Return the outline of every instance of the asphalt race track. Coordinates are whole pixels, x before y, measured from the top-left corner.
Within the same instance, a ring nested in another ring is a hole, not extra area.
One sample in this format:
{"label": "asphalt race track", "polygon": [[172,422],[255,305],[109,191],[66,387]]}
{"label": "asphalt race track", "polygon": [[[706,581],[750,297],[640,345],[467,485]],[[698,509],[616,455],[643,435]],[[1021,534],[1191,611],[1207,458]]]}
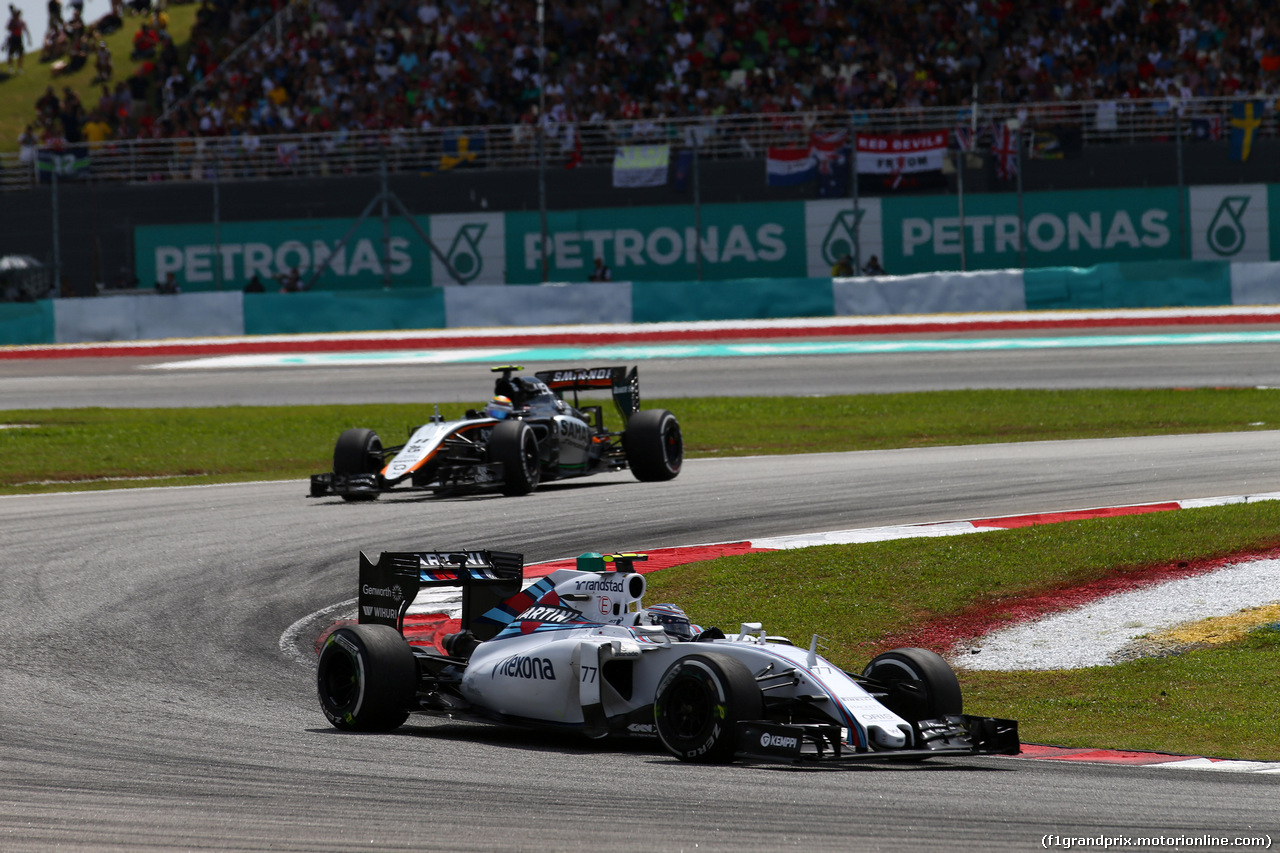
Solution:
{"label": "asphalt race track", "polygon": [[[644,397],[741,396],[778,394],[820,395],[986,388],[1128,388],[1232,386],[1280,386],[1280,342],[1181,346],[1096,346],[1087,348],[972,351],[940,353],[903,352],[851,355],[803,355],[692,359],[655,359],[601,358],[596,364],[638,364]],[[157,365],[191,360],[195,356],[0,360],[0,410],[59,407],[139,407],[406,402],[443,403],[478,402],[488,397],[489,366],[507,361],[461,364],[368,364],[355,359],[344,366],[192,369],[156,369]],[[861,338],[866,341],[928,341],[944,336],[924,333]],[[527,374],[564,363],[523,361]],[[1151,328],[1106,329],[1104,334],[1152,334]],[[1178,327],[1176,333],[1223,332],[1222,327]],[[992,334],[960,332],[945,336],[961,342]],[[1064,332],[1051,330],[1038,336],[1063,337]],[[1034,332],[1002,338],[1035,337]]]}
{"label": "asphalt race track", "polygon": [[[690,462],[671,484],[639,484],[625,473],[547,487],[528,497],[437,500],[403,496],[363,506],[306,499],[304,482],[292,482],[0,498],[4,595],[0,599],[0,850],[359,850],[522,851],[1025,850],[1041,847],[1043,836],[1280,836],[1280,777],[991,758],[805,770],[768,766],[685,766],[649,748],[428,721],[389,735],[345,735],[330,728],[315,703],[311,639],[355,594],[356,553],[361,549],[499,548],[540,560],[592,550],[640,549],[835,529],[980,517],[1276,490],[1280,481],[1280,430],[1243,434],[973,447]],[[1206,352],[1168,353],[1161,384],[1270,384],[1279,370],[1267,346],[1222,361],[1215,376]],[[76,382],[54,382],[67,405],[135,376],[123,362],[95,376],[96,363],[60,365]],[[782,360],[757,393],[778,392],[775,375],[839,376],[868,372],[865,360],[836,359],[795,366]],[[720,361],[683,368],[687,387],[724,387],[727,371],[747,368]],[[269,397],[272,383],[244,370],[233,375],[246,400]],[[1058,353],[1051,370],[1064,376],[1089,370]],[[674,377],[678,367],[655,364],[652,372]],[[644,386],[648,397],[677,393]]]}

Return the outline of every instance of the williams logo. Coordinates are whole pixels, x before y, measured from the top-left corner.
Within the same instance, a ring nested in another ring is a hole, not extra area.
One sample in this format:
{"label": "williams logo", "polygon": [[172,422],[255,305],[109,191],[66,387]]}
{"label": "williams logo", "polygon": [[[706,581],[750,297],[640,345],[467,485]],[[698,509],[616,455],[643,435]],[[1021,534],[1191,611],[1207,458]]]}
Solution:
{"label": "williams logo", "polygon": [[475,279],[483,270],[483,257],[480,242],[487,228],[487,223],[469,223],[461,226],[455,235],[446,255],[448,267],[451,277],[459,284],[467,284]]}
{"label": "williams logo", "polygon": [[1211,250],[1220,256],[1228,257],[1238,254],[1243,247],[1246,239],[1246,231],[1243,221],[1243,216],[1251,200],[1251,196],[1228,196],[1223,198],[1208,227],[1206,241]]}

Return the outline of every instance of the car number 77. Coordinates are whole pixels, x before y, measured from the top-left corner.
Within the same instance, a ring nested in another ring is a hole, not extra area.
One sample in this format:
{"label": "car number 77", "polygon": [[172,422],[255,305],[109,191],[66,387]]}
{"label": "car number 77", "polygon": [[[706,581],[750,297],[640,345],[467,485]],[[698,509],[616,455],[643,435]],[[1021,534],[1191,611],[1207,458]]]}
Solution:
{"label": "car number 77", "polygon": [[598,671],[598,667],[581,666],[582,673],[581,680],[582,683],[594,683],[596,679],[596,675]]}

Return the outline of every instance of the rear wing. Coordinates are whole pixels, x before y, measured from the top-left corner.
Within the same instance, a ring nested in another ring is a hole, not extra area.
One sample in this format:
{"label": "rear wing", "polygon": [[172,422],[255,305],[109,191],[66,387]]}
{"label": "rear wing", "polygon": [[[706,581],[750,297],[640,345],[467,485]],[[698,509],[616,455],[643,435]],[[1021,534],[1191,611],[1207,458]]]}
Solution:
{"label": "rear wing", "polygon": [[576,395],[581,391],[608,389],[625,424],[640,408],[640,395],[638,383],[638,368],[631,368],[629,372],[625,366],[559,369],[536,372],[536,377],[562,398],[567,391],[575,394],[575,407],[577,402]]}
{"label": "rear wing", "polygon": [[500,629],[474,619],[521,591],[523,579],[523,555],[509,552],[487,551],[421,551],[417,552],[381,552],[376,563],[361,551],[360,556],[358,602],[358,623],[363,624],[385,624],[402,632],[404,616],[421,589],[436,587],[460,587],[462,591],[462,629],[472,631],[479,640],[489,639]]}

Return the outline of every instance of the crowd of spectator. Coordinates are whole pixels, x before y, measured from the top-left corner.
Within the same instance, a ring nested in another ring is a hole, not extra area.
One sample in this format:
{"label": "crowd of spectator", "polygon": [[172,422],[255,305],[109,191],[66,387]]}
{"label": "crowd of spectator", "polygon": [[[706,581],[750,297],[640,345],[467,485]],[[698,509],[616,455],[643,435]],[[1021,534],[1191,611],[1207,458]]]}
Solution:
{"label": "crowd of spectator", "polygon": [[[1080,0],[1048,5],[999,0],[667,0],[546,0],[545,30],[538,31],[535,0],[318,0],[298,7],[282,27],[263,27],[281,6],[245,0],[202,0],[186,53],[179,50],[159,11],[139,16],[131,75],[107,85],[91,109],[94,140],[497,125],[562,128],[617,119],[642,122],[677,116],[960,107],[973,101],[1013,103],[1108,99],[1280,94],[1280,4],[1267,0],[1244,5],[1218,0]],[[91,123],[51,89],[36,107],[45,134],[83,139]]]}

